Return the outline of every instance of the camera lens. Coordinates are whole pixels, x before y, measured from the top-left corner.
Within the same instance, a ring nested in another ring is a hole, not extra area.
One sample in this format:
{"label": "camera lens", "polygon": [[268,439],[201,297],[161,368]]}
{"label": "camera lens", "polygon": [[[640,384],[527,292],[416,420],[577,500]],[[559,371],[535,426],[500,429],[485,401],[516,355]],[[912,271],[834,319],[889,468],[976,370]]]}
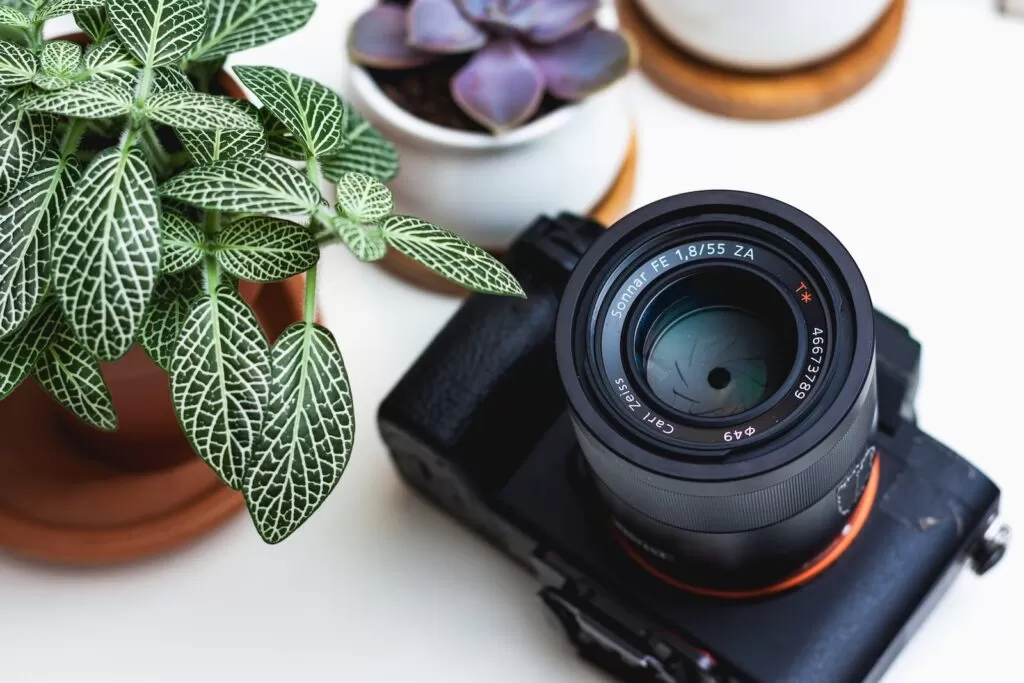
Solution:
{"label": "camera lens", "polygon": [[866,284],[849,254],[825,228],[806,214],[774,199],[740,192],[714,191],[680,195],[645,207],[612,226],[585,255],[569,280],[559,312],[556,334],[558,364],[581,450],[597,491],[622,540],[657,568],[688,583],[714,588],[743,589],[769,585],[797,572],[842,533],[874,462],[870,444],[876,421],[873,312]]}
{"label": "camera lens", "polygon": [[696,420],[732,417],[761,406],[779,391],[795,365],[797,349],[797,322],[781,291],[769,281],[745,271],[719,267],[705,269],[666,287],[654,297],[641,315],[636,337],[642,375],[653,396],[670,410]]}

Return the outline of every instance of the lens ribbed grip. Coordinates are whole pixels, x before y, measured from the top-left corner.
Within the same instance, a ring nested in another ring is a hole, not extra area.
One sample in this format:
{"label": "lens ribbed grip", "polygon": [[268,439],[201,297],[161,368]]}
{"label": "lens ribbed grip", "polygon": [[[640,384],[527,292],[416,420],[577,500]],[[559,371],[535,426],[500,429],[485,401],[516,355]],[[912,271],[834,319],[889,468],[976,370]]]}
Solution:
{"label": "lens ribbed grip", "polygon": [[787,479],[746,493],[723,496],[697,496],[672,489],[677,481],[639,468],[612,453],[601,445],[584,438],[584,430],[576,429],[584,446],[582,450],[595,475],[624,502],[643,514],[669,525],[697,532],[720,533],[736,532],[759,528],[783,521],[819,501],[837,487],[847,472],[858,463],[872,433],[877,405],[877,395],[872,377],[853,409],[826,441],[835,444],[826,452]]}

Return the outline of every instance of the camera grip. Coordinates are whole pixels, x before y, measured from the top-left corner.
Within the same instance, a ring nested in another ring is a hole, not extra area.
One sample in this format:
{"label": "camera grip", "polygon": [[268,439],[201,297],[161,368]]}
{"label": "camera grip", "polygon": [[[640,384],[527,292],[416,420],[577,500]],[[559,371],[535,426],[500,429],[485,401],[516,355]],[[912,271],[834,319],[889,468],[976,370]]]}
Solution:
{"label": "camera grip", "polygon": [[492,490],[504,483],[544,432],[565,409],[564,393],[557,376],[554,348],[554,328],[557,309],[565,283],[578,258],[602,231],[600,224],[564,214],[557,219],[539,218],[511,247],[505,261],[528,295],[526,299],[475,294],[466,301],[385,399],[378,414],[381,431],[391,450],[403,448],[410,437],[462,470],[481,490]]}

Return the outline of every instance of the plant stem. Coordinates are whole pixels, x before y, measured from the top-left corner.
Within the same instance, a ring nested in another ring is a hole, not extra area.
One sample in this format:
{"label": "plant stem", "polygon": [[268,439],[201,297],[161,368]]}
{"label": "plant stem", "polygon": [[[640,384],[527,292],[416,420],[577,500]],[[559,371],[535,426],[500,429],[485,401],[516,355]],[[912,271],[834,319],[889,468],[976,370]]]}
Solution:
{"label": "plant stem", "polygon": [[159,139],[152,124],[148,122],[142,124],[142,134],[147,143],[149,149],[152,153],[152,162],[157,176],[162,177],[169,173],[171,166],[171,160],[170,156]]}
{"label": "plant stem", "polygon": [[205,270],[207,290],[208,294],[212,297],[216,296],[217,287],[219,283],[219,267],[213,254],[207,253],[205,257],[205,262],[206,270]]}
{"label": "plant stem", "polygon": [[[121,139],[120,146],[121,150],[130,150],[135,144],[144,128],[148,127],[147,123],[138,116],[136,112],[132,112],[129,117],[127,129]],[[136,90],[136,108],[142,110],[151,90],[153,77],[153,67],[147,63],[143,69]]]}
{"label": "plant stem", "polygon": [[306,274],[304,309],[304,319],[307,324],[313,323],[315,316],[315,307],[317,283],[317,267],[315,264]]}
{"label": "plant stem", "polygon": [[[307,324],[313,324],[315,315],[315,305],[317,281],[317,265],[314,265],[306,274],[304,312],[304,319]],[[321,181],[319,164],[313,155],[307,155],[307,174],[310,181],[316,187],[319,193],[321,186]],[[323,212],[318,212],[317,219],[321,214]]]}
{"label": "plant stem", "polygon": [[70,125],[66,131],[60,146],[60,156],[62,161],[66,161],[76,153],[82,137],[88,128],[88,121],[84,119],[72,119]]}
{"label": "plant stem", "polygon": [[[321,206],[317,211],[312,220],[311,227],[315,229],[318,225],[322,228],[314,233],[314,239],[320,247],[337,241],[337,236],[334,231],[325,226],[330,225],[331,219],[334,217],[333,210]],[[307,174],[310,180],[319,190],[321,185],[321,178],[319,165],[315,157],[309,156],[307,159]]]}
{"label": "plant stem", "polygon": [[142,71],[136,94],[136,105],[141,108],[144,104],[150,93],[153,79],[153,67],[147,64]]}
{"label": "plant stem", "polygon": [[314,235],[314,239],[319,247],[326,246],[337,242],[337,235],[329,229],[325,228]]}
{"label": "plant stem", "polygon": [[133,124],[129,123],[122,136],[119,146],[121,150],[129,150],[133,148],[139,136],[140,130]]}
{"label": "plant stem", "polygon": [[320,229],[314,233],[314,238],[318,245],[321,246],[337,241],[337,236],[333,230],[328,227],[335,216],[331,210],[325,207],[319,207],[313,218],[312,227],[315,228],[319,227]]}
{"label": "plant stem", "polygon": [[307,158],[307,175],[309,179],[316,187],[320,192],[321,184],[320,168],[317,160],[314,156],[310,155]]}
{"label": "plant stem", "polygon": [[218,211],[207,210],[204,215],[204,233],[208,241],[215,239],[219,231],[221,223],[221,213]]}
{"label": "plant stem", "polygon": [[219,265],[211,248],[219,232],[221,223],[221,212],[208,210],[204,214],[204,221],[203,225],[205,238],[205,267],[207,290],[211,297],[215,295],[219,282]]}
{"label": "plant stem", "polygon": [[33,52],[38,53],[41,49],[43,45],[43,33],[45,21],[33,21],[29,34],[29,47]]}

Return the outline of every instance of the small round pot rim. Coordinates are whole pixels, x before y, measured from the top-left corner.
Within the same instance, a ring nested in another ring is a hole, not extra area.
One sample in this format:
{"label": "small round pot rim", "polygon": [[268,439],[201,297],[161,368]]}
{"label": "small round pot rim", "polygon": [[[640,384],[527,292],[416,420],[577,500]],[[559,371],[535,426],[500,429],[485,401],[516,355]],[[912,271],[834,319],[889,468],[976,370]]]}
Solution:
{"label": "small round pot rim", "polygon": [[568,124],[579,110],[579,104],[567,103],[539,119],[519,128],[495,135],[484,133],[455,130],[426,121],[406,111],[390,99],[380,88],[369,73],[361,66],[351,63],[350,67],[353,71],[351,77],[353,84],[376,113],[391,125],[419,139],[454,148],[480,150],[498,150],[522,145],[543,137]]}

